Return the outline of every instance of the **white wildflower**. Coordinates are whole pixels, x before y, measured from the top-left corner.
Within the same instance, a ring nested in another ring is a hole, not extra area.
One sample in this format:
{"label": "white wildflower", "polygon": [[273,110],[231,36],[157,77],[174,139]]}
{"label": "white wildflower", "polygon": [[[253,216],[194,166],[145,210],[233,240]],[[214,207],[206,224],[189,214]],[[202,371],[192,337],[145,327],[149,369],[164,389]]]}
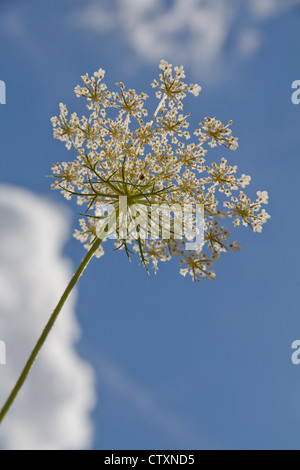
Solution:
{"label": "white wildflower", "polygon": [[268,192],[266,191],[257,191],[258,201],[261,204],[268,204],[268,197],[269,199]]}
{"label": "white wildflower", "polygon": [[[200,204],[204,206],[205,223],[204,230],[204,244],[199,244],[193,252],[186,249],[183,239],[179,239],[175,223],[170,225],[171,229],[169,239],[159,239],[165,222],[156,223],[157,237],[149,240],[139,229],[133,243],[133,249],[128,249],[132,242],[122,232],[118,224],[114,229],[117,249],[125,249],[128,256],[132,252],[138,252],[146,269],[151,263],[156,273],[159,261],[167,261],[174,257],[179,258],[180,272],[185,277],[188,273],[195,281],[202,278],[215,279],[213,264],[218,261],[222,253],[241,250],[238,242],[229,242],[230,233],[225,224],[227,218],[233,218],[233,225],[249,226],[254,232],[261,232],[263,225],[270,217],[261,206],[268,203],[267,191],[258,191],[254,202],[241,191],[236,197],[233,193],[249,185],[251,178],[244,174],[236,176],[238,166],[229,164],[224,157],[219,163],[205,161],[208,148],[220,145],[234,151],[238,146],[238,139],[232,136],[231,121],[226,125],[214,118],[206,117],[194,132],[198,139],[193,143],[189,129],[189,114],[183,113],[183,101],[188,92],[197,97],[202,89],[198,84],[185,84],[185,73],[183,67],[175,67],[162,60],[159,66],[160,71],[159,78],[152,83],[159,101],[157,108],[149,114],[144,104],[149,96],[131,89],[127,90],[122,82],[118,83],[117,91],[110,92],[103,80],[105,76],[104,70],[100,69],[90,78],[87,74],[82,77],[83,85],[75,87],[75,95],[86,99],[89,116],[80,118],[76,113],[69,114],[65,105],[60,103],[60,115],[51,119],[55,138],[65,143],[68,149],[73,148],[77,154],[75,160],[68,163],[58,163],[53,166],[54,189],[59,189],[67,199],[75,197],[79,206],[85,206],[85,218],[80,220],[80,229],[75,231],[75,236],[89,250],[99,235],[98,222],[108,224],[111,216],[108,212],[99,213],[99,206],[108,206],[118,213],[120,197],[126,197],[130,208],[138,204],[142,209],[139,213],[128,211],[131,222],[136,223],[137,216],[147,218],[148,211],[155,204],[164,204],[170,206],[188,204]],[[103,256],[103,247],[97,250],[96,256]],[[173,221],[177,214],[174,210]]]}

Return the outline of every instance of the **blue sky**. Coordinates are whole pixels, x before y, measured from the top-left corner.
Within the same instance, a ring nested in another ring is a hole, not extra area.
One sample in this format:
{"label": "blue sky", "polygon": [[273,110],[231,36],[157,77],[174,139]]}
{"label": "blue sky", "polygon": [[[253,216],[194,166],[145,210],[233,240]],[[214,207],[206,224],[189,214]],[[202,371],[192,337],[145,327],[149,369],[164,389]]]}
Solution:
{"label": "blue sky", "polygon": [[[121,80],[129,87],[151,94],[150,84],[157,75],[157,66],[162,57],[186,68],[188,81],[200,83],[204,89],[197,99],[189,99],[186,105],[194,125],[208,115],[226,121],[233,119],[234,134],[239,137],[240,149],[229,155],[223,147],[211,152],[211,158],[228,157],[230,163],[239,165],[239,172],[251,175],[250,195],[266,189],[271,197],[267,211],[273,216],[259,235],[241,228],[235,231],[243,251],[224,255],[216,267],[217,280],[196,283],[179,275],[176,261],[161,265],[158,274],[149,276],[134,258],[130,264],[125,255],[106,247],[105,257],[92,262],[80,282],[75,312],[83,334],[76,348],[79,355],[91,364],[96,374],[97,404],[92,413],[94,432],[87,447],[95,449],[300,449],[300,368],[291,363],[291,343],[300,338],[298,275],[300,107],[291,103],[292,81],[300,79],[300,7],[298,2],[214,1],[209,8],[201,1],[186,1],[186,19],[180,13],[180,1],[89,1],[20,1],[0,2],[0,77],[7,85],[7,105],[0,105],[0,182],[27,189],[64,209],[70,225],[64,256],[77,266],[83,255],[83,248],[71,235],[77,223],[77,208],[50,190],[49,176],[52,163],[72,158],[62,144],[54,141],[49,118],[58,113],[58,102],[63,101],[72,110],[81,112],[82,105],[72,92],[83,74],[105,68],[107,85]],[[190,21],[197,14],[198,24]]]}

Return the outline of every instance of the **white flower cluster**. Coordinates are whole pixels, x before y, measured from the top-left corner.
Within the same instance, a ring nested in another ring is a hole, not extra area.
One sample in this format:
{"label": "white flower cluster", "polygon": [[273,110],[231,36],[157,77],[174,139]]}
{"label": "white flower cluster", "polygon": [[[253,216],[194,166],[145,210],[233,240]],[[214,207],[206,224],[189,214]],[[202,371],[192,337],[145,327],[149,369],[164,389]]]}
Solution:
{"label": "white flower cluster", "polygon": [[[205,146],[213,147],[221,145],[234,151],[239,145],[230,128],[231,120],[225,127],[220,121],[207,117],[194,132],[193,143],[189,131],[188,114],[183,114],[183,101],[188,92],[198,97],[201,87],[184,83],[185,75],[183,67],[174,67],[161,60],[159,80],[154,80],[152,87],[156,89],[156,97],[160,100],[152,118],[147,119],[148,113],[144,105],[148,97],[145,93],[138,94],[135,90],[126,90],[123,83],[118,83],[119,92],[110,92],[103,81],[105,72],[101,69],[91,77],[87,75],[82,77],[83,85],[75,88],[76,97],[86,97],[89,116],[80,118],[74,113],[69,116],[66,106],[61,103],[59,117],[52,118],[55,138],[63,141],[68,149],[76,150],[76,158],[68,163],[58,163],[53,167],[54,189],[60,189],[67,199],[75,196],[79,205],[86,205],[85,218],[80,220],[80,230],[75,230],[75,237],[85,243],[88,250],[97,238],[98,209],[102,205],[110,205],[118,214],[120,197],[126,196],[129,206],[137,204],[147,208],[154,204],[203,204],[205,214],[204,245],[192,252],[185,249],[184,242],[174,236],[167,240],[143,238],[141,234],[135,241],[118,238],[117,247],[125,249],[128,255],[133,251],[128,248],[134,242],[133,252],[137,251],[146,269],[151,262],[156,270],[159,261],[169,260],[174,256],[179,258],[181,275],[190,274],[195,281],[201,278],[214,279],[213,263],[218,261],[221,253],[240,249],[237,241],[229,242],[230,231],[217,219],[233,218],[234,226],[241,224],[251,227],[255,232],[260,232],[264,223],[270,217],[261,206],[268,203],[267,191],[257,192],[257,200],[253,202],[241,191],[250,183],[250,177],[244,174],[236,178],[237,166],[230,166],[223,157],[219,163],[211,162],[207,163],[205,157],[208,151]],[[96,254],[100,257],[103,253],[102,246]],[[240,191],[238,196],[233,195],[233,191]]]}

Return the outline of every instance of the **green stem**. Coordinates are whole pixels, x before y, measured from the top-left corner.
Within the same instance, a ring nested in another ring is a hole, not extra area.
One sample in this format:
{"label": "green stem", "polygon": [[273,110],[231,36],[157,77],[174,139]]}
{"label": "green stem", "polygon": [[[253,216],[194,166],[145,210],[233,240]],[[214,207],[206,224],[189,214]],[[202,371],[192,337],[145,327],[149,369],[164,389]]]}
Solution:
{"label": "green stem", "polygon": [[0,413],[0,423],[2,422],[20,390],[26,379],[38,355],[50,332],[60,312],[71,292],[98,248],[100,247],[102,241],[98,237],[82,261],[66,289],[52,314],[28,360],[15,386]]}

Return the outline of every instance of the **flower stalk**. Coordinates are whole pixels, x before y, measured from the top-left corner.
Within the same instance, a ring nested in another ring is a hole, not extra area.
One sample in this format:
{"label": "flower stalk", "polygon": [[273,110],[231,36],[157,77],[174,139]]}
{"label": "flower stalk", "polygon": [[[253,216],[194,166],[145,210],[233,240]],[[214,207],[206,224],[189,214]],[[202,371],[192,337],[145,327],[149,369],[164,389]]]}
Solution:
{"label": "flower stalk", "polygon": [[88,252],[82,261],[63,294],[44,329],[31,354],[17,382],[0,413],[0,422],[1,424],[22,387],[30,371],[48,336],[62,309],[66,301],[95,253],[100,246],[102,241],[101,239],[97,238]]}

